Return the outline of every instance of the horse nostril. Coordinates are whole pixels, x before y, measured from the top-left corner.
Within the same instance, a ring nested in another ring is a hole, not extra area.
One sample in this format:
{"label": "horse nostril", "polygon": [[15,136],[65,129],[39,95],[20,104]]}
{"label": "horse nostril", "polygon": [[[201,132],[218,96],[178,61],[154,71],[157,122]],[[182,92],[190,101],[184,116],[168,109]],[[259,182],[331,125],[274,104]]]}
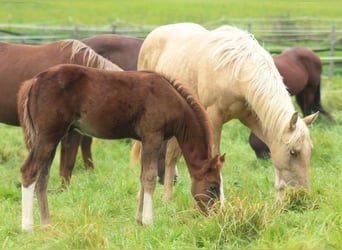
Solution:
{"label": "horse nostril", "polygon": [[215,184],[211,184],[210,186],[209,184],[208,191],[208,192],[217,196],[219,193],[219,186]]}

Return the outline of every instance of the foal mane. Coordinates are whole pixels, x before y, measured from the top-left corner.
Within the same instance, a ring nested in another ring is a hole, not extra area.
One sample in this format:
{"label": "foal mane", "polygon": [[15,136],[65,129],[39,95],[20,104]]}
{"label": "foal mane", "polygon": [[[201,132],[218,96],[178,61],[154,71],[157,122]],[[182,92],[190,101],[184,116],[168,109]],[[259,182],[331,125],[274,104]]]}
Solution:
{"label": "foal mane", "polygon": [[[209,42],[212,46],[212,56],[215,63],[214,70],[226,69],[227,77],[227,82],[237,82],[244,91],[241,91],[245,96],[246,101],[250,109],[255,112],[259,120],[264,131],[268,130],[274,139],[281,140],[284,133],[288,126],[291,117],[295,111],[289,94],[286,88],[270,54],[259,44],[252,34],[231,26],[223,26],[210,32]],[[305,127],[301,123],[300,129],[296,129],[291,138],[286,142],[289,147],[295,144],[302,137]]]}
{"label": "foal mane", "polygon": [[70,60],[72,61],[74,60],[76,55],[82,51],[83,51],[84,55],[83,56],[83,62],[85,66],[90,67],[94,67],[107,70],[118,71],[122,71],[122,69],[115,64],[98,54],[92,49],[82,42],[78,40],[70,39],[66,39],[61,41],[61,47],[60,45],[61,50],[65,50],[66,48],[71,47],[71,53]]}
{"label": "foal mane", "polygon": [[207,150],[208,154],[208,158],[212,156],[212,147],[213,143],[212,132],[212,128],[210,120],[209,120],[205,110],[201,104],[199,102],[194,96],[189,88],[188,88],[184,85],[173,80],[174,81],[168,81],[175,89],[184,99],[193,111],[202,130],[204,135],[205,143],[208,147]]}

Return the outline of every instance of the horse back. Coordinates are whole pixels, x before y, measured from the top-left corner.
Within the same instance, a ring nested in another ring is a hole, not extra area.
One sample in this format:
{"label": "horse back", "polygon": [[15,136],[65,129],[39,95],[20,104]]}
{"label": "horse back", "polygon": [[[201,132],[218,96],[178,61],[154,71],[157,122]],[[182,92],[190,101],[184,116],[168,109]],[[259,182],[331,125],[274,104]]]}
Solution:
{"label": "horse back", "polygon": [[104,34],[90,37],[80,40],[99,54],[104,57],[116,64],[125,70],[137,70],[137,63],[139,52],[144,40],[139,38],[118,35],[112,34]]}
{"label": "horse back", "polygon": [[[51,68],[41,73],[35,77],[31,96],[33,117],[41,117],[35,120],[35,125],[43,127],[52,127],[65,121],[63,128],[72,127],[89,135],[101,138],[112,139],[128,138],[141,139],[144,133],[150,133],[161,130],[167,135],[174,131],[175,122],[182,120],[184,100],[175,94],[175,90],[167,80],[158,74],[147,72],[114,72],[67,64],[63,64]],[[56,112],[51,113],[52,106]]]}

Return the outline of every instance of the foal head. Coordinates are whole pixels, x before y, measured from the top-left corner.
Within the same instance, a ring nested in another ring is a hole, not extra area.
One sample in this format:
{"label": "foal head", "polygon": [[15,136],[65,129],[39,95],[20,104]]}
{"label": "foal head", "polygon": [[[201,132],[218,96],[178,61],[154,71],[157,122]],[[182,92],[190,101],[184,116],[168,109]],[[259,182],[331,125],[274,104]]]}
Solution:
{"label": "foal head", "polygon": [[223,186],[221,173],[221,169],[224,163],[225,159],[225,155],[218,155],[213,158],[205,161],[206,166],[205,166],[199,171],[191,175],[192,183],[192,194],[198,205],[201,211],[207,216],[209,209],[213,208],[217,199],[221,200],[220,201],[222,207],[224,197],[223,192]]}

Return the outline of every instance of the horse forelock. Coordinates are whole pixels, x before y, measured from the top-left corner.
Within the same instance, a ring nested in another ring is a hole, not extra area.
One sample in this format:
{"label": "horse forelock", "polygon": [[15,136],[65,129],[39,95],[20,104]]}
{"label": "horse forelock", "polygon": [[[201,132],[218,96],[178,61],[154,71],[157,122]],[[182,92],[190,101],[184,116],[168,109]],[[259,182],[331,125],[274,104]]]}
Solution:
{"label": "horse forelock", "polygon": [[[227,69],[227,80],[232,79],[240,84],[245,94],[245,99],[251,110],[255,112],[261,124],[263,130],[269,132],[272,137],[281,140],[295,110],[292,104],[290,96],[277,69],[271,56],[257,41],[251,34],[234,27],[228,26],[223,26],[210,32],[209,44],[211,44],[213,61],[216,63],[215,70],[223,69]],[[303,136],[303,131],[298,129],[293,135],[288,143],[293,144]]]}
{"label": "horse forelock", "polygon": [[206,114],[206,112],[203,107],[198,101],[187,87],[182,84],[175,81],[169,81],[171,84],[176,90],[184,99],[188,104],[194,112],[195,115],[201,127],[204,134],[205,142],[206,145],[208,145],[208,158],[212,157],[213,141],[212,135],[211,130],[212,132],[212,126]]}
{"label": "horse forelock", "polygon": [[70,59],[72,61],[74,61],[77,54],[83,52],[83,59],[82,64],[85,66],[90,67],[94,67],[107,70],[118,71],[122,71],[122,69],[115,64],[98,54],[92,49],[82,42],[78,40],[70,39],[65,39],[67,40],[62,40],[61,49],[62,50],[64,50],[69,47],[71,48],[71,52]]}

